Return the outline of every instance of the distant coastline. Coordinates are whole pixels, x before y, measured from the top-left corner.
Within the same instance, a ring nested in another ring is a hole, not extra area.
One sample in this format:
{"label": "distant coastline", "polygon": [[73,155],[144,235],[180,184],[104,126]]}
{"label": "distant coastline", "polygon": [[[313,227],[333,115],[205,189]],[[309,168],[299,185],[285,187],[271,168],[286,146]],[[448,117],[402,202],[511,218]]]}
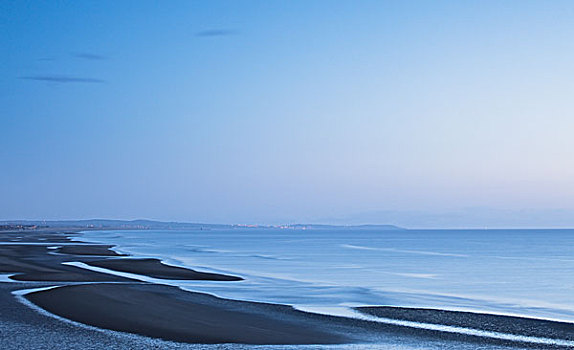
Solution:
{"label": "distant coastline", "polygon": [[245,228],[270,228],[304,230],[342,230],[346,229],[361,230],[406,230],[406,228],[388,224],[384,225],[367,224],[359,225],[340,225],[318,224],[286,224],[270,225],[248,224],[222,224],[200,223],[176,222],[168,222],[142,219],[132,220],[90,219],[84,220],[8,220],[0,221],[0,231],[13,230],[44,229],[58,229],[60,230],[71,229],[75,230],[80,229],[90,230],[91,229],[185,229],[222,229]]}

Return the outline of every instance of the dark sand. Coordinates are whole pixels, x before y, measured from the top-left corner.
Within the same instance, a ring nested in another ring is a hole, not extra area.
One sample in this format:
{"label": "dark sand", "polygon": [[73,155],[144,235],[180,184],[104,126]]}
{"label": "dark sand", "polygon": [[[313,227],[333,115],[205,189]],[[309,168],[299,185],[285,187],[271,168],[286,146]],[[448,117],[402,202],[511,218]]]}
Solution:
{"label": "dark sand", "polygon": [[90,256],[110,256],[114,257],[123,256],[127,256],[124,254],[120,254],[110,249],[114,247],[111,245],[91,245],[84,244],[80,245],[66,245],[59,248],[54,251],[61,254],[77,255]]}
{"label": "dark sand", "polygon": [[[103,348],[97,345],[90,347],[92,341],[100,342],[104,348],[113,348],[117,337],[120,344],[131,344],[121,348],[151,348],[148,338],[132,339],[122,333],[103,335],[97,331],[82,329],[34,312],[16,300],[7,290],[56,285],[64,286],[27,295],[28,300],[56,315],[97,327],[134,333],[152,337],[192,343],[303,344],[331,344],[353,342],[367,342],[399,344],[430,349],[507,349],[512,347],[542,349],[553,349],[562,347],[530,344],[406,327],[353,319],[312,314],[294,310],[290,306],[227,300],[205,294],[188,292],[174,287],[141,282],[61,264],[68,261],[77,261],[114,270],[143,274],[158,278],[214,279],[224,281],[238,281],[239,277],[215,274],[206,274],[188,269],[165,265],[155,259],[102,259],[103,256],[114,256],[110,246],[78,243],[57,251],[47,247],[70,242],[69,234],[45,231],[39,232],[0,232],[0,266],[0,273],[15,273],[12,279],[37,282],[31,283],[0,283],[0,344],[2,349],[45,349]],[[432,310],[379,307],[357,308],[362,312],[383,317],[421,322],[454,325],[509,333],[566,339],[574,338],[572,324],[519,318]],[[168,348],[167,343],[161,343],[154,348]],[[168,343],[179,348],[182,343]],[[24,245],[29,242],[41,245]],[[37,281],[54,281],[58,284]]]}
{"label": "dark sand", "polygon": [[53,245],[57,245],[59,243],[67,243],[71,242],[70,236],[77,234],[73,232],[52,231],[42,230],[35,230],[33,231],[0,231],[0,242],[15,242],[38,243],[44,243],[49,242]]}
{"label": "dark sand", "polygon": [[355,309],[366,314],[386,318],[461,327],[477,329],[489,331],[557,339],[574,340],[574,324],[570,323],[509,316],[503,316],[470,312],[451,311],[435,309],[409,308],[395,307],[359,307]]}
{"label": "dark sand", "polygon": [[51,254],[48,248],[51,244],[45,246],[39,245],[26,245],[14,243],[9,245],[0,245],[0,273],[15,273],[10,279],[21,281],[47,281],[70,282],[128,282],[133,280],[121,277],[90,271],[72,266],[62,265],[62,262],[65,262],[67,257]]}
{"label": "dark sand", "polygon": [[190,269],[163,264],[159,259],[133,259],[110,259],[91,261],[86,264],[93,266],[123,272],[138,274],[149,276],[154,278],[163,279],[196,280],[227,281],[240,281],[244,279],[239,277],[214,273],[208,273],[195,271]]}
{"label": "dark sand", "polygon": [[175,341],[194,343],[236,343],[259,344],[328,344],[346,342],[346,338],[306,318],[304,313],[296,311],[288,307],[257,303],[237,302],[218,298],[204,294],[186,292],[175,287],[146,284],[91,284],[62,287],[47,291],[28,294],[26,298],[42,308],[60,316],[97,327],[117,330]]}
{"label": "dark sand", "polygon": [[[74,350],[78,349],[91,350],[108,349],[112,350],[141,349],[200,350],[216,350],[231,349],[252,350],[254,346],[237,344],[222,345],[216,344],[212,346],[167,341],[156,338],[149,338],[128,333],[98,331],[92,328],[80,327],[37,312],[18,301],[9,291],[18,289],[33,288],[51,285],[47,283],[30,282],[8,283],[0,282],[0,349],[5,350],[24,350],[33,349]],[[372,324],[367,322],[355,322],[343,319],[342,323],[338,319],[301,313],[301,317],[306,317],[311,322],[316,322],[319,327],[328,327],[331,332],[341,332],[360,341],[375,342],[376,349],[394,349],[397,343],[406,348],[432,350],[478,350],[509,350],[516,349],[516,344],[504,345],[497,345],[478,340],[460,341],[453,339],[444,340],[439,337],[421,337],[416,334],[408,333],[408,328],[400,327],[385,329],[373,324],[373,328],[369,333],[356,331],[367,328]],[[281,307],[274,313],[262,307],[260,311],[271,316],[290,321],[289,310],[284,317]],[[242,302],[236,302],[240,311],[245,311]],[[281,350],[286,348],[274,346],[273,350]],[[202,294],[193,293],[200,299]],[[110,310],[112,317],[116,311]],[[369,345],[360,349],[370,349]],[[263,346],[259,349],[272,349]],[[133,323],[134,319],[125,321]]]}
{"label": "dark sand", "polygon": [[74,325],[40,313],[20,302],[10,291],[18,289],[34,288],[51,285],[50,283],[32,282],[23,282],[11,283],[0,282],[0,349],[5,350],[107,350],[150,349],[193,350],[192,345],[166,342],[158,339],[146,338],[125,333],[104,332]]}
{"label": "dark sand", "polygon": [[[187,292],[175,287],[145,283],[99,283],[66,286],[25,295],[28,300],[53,314],[85,324],[100,328],[123,331],[171,341],[191,343],[295,344],[327,344],[383,342],[393,339],[396,344],[424,344],[430,348],[436,348],[438,342],[452,349],[495,349],[511,347],[538,349],[563,349],[567,347],[524,343],[406,327],[353,319],[314,314],[298,311],[289,306],[231,300],[219,298],[203,293]],[[500,322],[503,327],[511,327],[513,319]],[[399,319],[401,311],[399,307],[394,318]],[[413,321],[424,322],[424,319],[412,318]],[[386,316],[394,316],[391,309]],[[554,325],[546,324],[546,329]]]}

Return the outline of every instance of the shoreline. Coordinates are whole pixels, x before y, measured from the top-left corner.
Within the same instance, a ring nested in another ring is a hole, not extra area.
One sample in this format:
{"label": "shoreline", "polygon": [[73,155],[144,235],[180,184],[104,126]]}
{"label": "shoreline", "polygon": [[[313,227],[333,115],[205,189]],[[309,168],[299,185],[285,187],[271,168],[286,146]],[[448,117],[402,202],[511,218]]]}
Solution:
{"label": "shoreline", "polygon": [[[544,338],[568,341],[574,340],[574,324],[516,317],[431,309],[414,309],[395,307],[362,307],[354,309],[366,315],[410,322],[429,323],[520,334],[526,337],[512,340],[491,338],[469,334],[459,334],[363,319],[355,319],[304,312],[287,305],[260,303],[219,298],[205,293],[189,292],[173,286],[144,282],[107,273],[93,271],[65,264],[67,262],[79,262],[87,265],[160,279],[177,279],[219,281],[225,283],[243,280],[238,276],[203,272],[181,267],[168,265],[157,259],[142,259],[115,252],[110,245],[79,242],[76,233],[54,232],[0,232],[0,274],[11,275],[8,279],[24,283],[43,283],[56,288],[28,293],[21,296],[48,313],[90,326],[186,343],[296,344],[365,344],[401,336],[405,341],[440,342],[505,346],[563,348],[571,348],[570,343],[561,344],[530,343],[528,339],[551,333],[555,336]],[[490,328],[479,328],[486,323]],[[523,323],[517,327],[517,320]]]}
{"label": "shoreline", "polygon": [[342,333],[329,331],[317,322],[309,321],[304,315],[284,306],[228,300],[219,298],[202,293],[185,292],[176,287],[144,283],[138,284],[91,284],[66,286],[25,294],[25,298],[41,308],[58,316],[95,327],[131,333],[179,342],[208,344],[229,343],[256,344],[338,344],[351,342]]}
{"label": "shoreline", "polygon": [[97,260],[88,262],[87,265],[99,268],[121,272],[142,275],[158,279],[173,280],[193,280],[216,281],[243,281],[242,277],[216,273],[200,272],[192,269],[169,265],[156,258],[135,258]]}
{"label": "shoreline", "polygon": [[[475,314],[482,314],[488,316],[497,316],[521,318],[553,322],[574,324],[574,314],[569,313],[566,317],[561,317],[562,314],[551,315],[514,311],[508,311],[507,309],[481,308],[479,306],[469,307],[455,305],[431,303],[432,305],[418,303],[418,304],[407,303],[402,305],[396,305],[384,303],[352,303],[361,307],[394,307],[402,309],[433,309],[439,311],[448,311]],[[436,293],[418,290],[407,290],[389,288],[384,290],[392,293],[409,294],[415,295],[420,294],[430,297],[441,297],[461,299],[477,300],[486,303],[498,303],[507,304],[516,303],[517,301],[513,299],[488,299],[480,296],[472,295],[441,293]],[[138,259],[158,259],[160,263],[171,266],[190,269],[179,261],[175,260],[168,255],[143,254],[137,251],[131,251],[128,247],[124,250],[117,245],[109,249],[123,256]],[[521,304],[517,306],[516,310],[521,310],[520,308],[542,309],[549,308],[565,312],[570,310],[561,305],[557,304],[545,303],[543,306],[537,305],[536,306]],[[202,265],[202,268],[213,273],[220,274],[228,274],[237,275],[234,271],[224,267],[214,268],[207,265]],[[266,303],[282,303],[281,301],[270,299],[247,299],[250,301],[258,301]],[[106,273],[122,276],[121,271],[107,268]],[[223,294],[216,294],[221,297],[233,299],[241,299],[241,296],[229,295]],[[297,307],[308,307],[308,304],[298,304],[297,302],[288,304]],[[208,294],[218,293],[217,291],[205,290],[201,291]],[[83,230],[76,232],[79,234],[86,232],[92,232],[98,230]],[[142,274],[139,276],[149,279],[150,275]],[[80,243],[77,236],[73,236],[72,243],[75,240]],[[91,264],[87,264],[82,268],[90,268]],[[109,243],[101,242],[95,244],[106,245]],[[149,281],[152,283],[160,283],[160,281]],[[95,271],[104,271],[102,270],[92,269]],[[110,231],[108,228],[102,231]],[[252,271],[246,271],[247,275]]]}
{"label": "shoreline", "polygon": [[461,327],[486,331],[498,332],[512,334],[520,334],[525,336],[565,340],[572,341],[574,346],[574,323],[545,320],[523,317],[498,315],[475,312],[454,311],[439,309],[415,308],[410,308],[390,306],[372,306],[370,307],[356,307],[354,309],[364,314],[377,317],[399,320],[433,324],[456,327]]}

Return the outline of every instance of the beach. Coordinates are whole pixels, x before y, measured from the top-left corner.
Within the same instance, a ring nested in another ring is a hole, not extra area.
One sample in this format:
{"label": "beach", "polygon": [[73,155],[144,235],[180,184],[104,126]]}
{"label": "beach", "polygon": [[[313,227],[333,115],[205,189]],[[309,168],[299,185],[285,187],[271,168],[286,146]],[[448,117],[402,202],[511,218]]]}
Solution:
{"label": "beach", "polygon": [[[212,281],[232,285],[242,282],[244,277],[203,271],[165,264],[159,259],[131,257],[113,250],[113,246],[79,241],[77,233],[57,231],[6,231],[0,233],[0,273],[7,276],[0,285],[0,302],[3,306],[0,321],[2,339],[9,349],[38,348],[37,343],[42,342],[49,348],[61,348],[50,337],[70,338],[63,342],[73,348],[86,341],[116,346],[139,347],[157,344],[164,348],[198,347],[202,344],[231,344],[231,348],[240,348],[240,344],[255,344],[272,348],[309,345],[331,348],[355,346],[382,347],[392,344],[410,349],[421,345],[427,348],[473,349],[540,348],[569,348],[574,332],[572,324],[543,320],[470,313],[388,307],[355,308],[362,317],[345,317],[300,311],[288,305],[227,299],[203,293],[188,291],[168,284],[145,282],[141,279],[101,272],[107,270],[145,276],[158,280]],[[481,330],[487,333],[458,332],[455,328],[434,329],[426,324]],[[72,261],[105,270],[95,271],[70,265]],[[498,333],[518,335],[523,337],[496,337]],[[417,324],[393,323],[393,319]]]}

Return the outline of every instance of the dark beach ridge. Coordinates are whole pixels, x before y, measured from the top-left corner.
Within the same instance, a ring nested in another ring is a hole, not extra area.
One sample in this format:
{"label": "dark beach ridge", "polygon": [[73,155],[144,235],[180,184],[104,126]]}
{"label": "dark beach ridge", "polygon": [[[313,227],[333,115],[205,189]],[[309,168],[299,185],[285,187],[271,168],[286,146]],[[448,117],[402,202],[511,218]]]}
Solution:
{"label": "dark beach ridge", "polygon": [[504,316],[471,312],[452,311],[432,309],[411,308],[380,306],[381,307],[357,307],[355,309],[366,314],[384,318],[450,326],[461,327],[494,332],[499,332],[511,334],[519,334],[534,337],[538,337],[569,340],[574,342],[574,324],[570,323],[511,316]]}
{"label": "dark beach ridge", "polygon": [[217,298],[206,294],[185,292],[176,287],[147,284],[90,284],[61,287],[43,292],[30,293],[25,297],[35,304],[50,312],[69,319],[97,327],[133,333],[175,341],[197,343],[295,344],[332,344],[348,341],[342,335],[328,330],[317,322],[308,321],[302,313],[284,306],[233,301]]}
{"label": "dark beach ridge", "polygon": [[[72,241],[73,232],[33,231],[0,232],[0,274],[10,274],[9,279],[17,282],[0,282],[0,304],[5,306],[0,316],[0,336],[6,349],[37,348],[32,340],[26,342],[9,329],[17,330],[23,322],[29,331],[29,337],[50,332],[45,327],[52,329],[65,328],[66,337],[91,331],[77,329],[54,318],[39,314],[17,300],[11,291],[41,287],[56,287],[48,290],[30,292],[22,297],[51,314],[86,325],[178,342],[168,344],[216,344],[223,343],[271,345],[276,344],[327,344],[329,348],[335,344],[370,344],[370,349],[382,344],[425,345],[425,348],[449,349],[573,348],[574,324],[524,318],[427,309],[412,309],[393,307],[364,307],[355,309],[370,318],[350,318],[315,314],[296,310],[290,306],[225,299],[202,293],[190,292],[171,286],[141,281],[64,264],[72,261],[105,269],[149,276],[159,279],[207,280],[228,283],[241,280],[241,276],[207,273],[185,268],[167,265],[156,259],[139,259],[115,253],[112,246]],[[450,326],[490,332],[486,333],[446,331],[426,327],[425,324]],[[416,325],[388,323],[387,319],[416,323]],[[99,339],[104,336],[100,333],[87,336]],[[512,337],[495,337],[502,332]],[[142,338],[137,338],[136,342],[143,347]]]}
{"label": "dark beach ridge", "polygon": [[125,255],[112,250],[113,246],[109,245],[93,245],[85,244],[81,245],[80,244],[76,245],[68,245],[62,246],[56,249],[56,253],[76,255],[93,256],[127,256]]}
{"label": "dark beach ridge", "polygon": [[110,259],[91,261],[86,264],[96,267],[108,269],[116,271],[145,275],[151,277],[161,279],[199,280],[222,281],[240,281],[244,279],[240,277],[214,273],[199,272],[194,270],[180,267],[167,265],[163,263],[158,259],[149,258],[145,259],[138,259],[133,258],[129,259]]}

